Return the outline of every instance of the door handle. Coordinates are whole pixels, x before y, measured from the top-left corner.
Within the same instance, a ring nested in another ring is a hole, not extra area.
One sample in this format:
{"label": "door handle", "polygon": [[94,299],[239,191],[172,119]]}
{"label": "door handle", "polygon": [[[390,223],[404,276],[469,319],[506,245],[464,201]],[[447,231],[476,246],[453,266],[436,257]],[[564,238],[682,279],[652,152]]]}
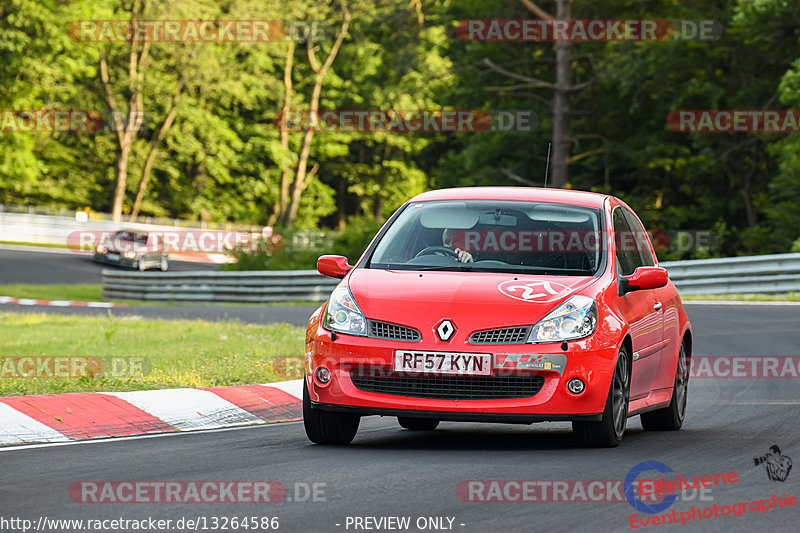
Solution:
{"label": "door handle", "polygon": [[660,302],[655,302],[654,305],[653,309],[657,311],[660,310],[662,307],[662,303]]}

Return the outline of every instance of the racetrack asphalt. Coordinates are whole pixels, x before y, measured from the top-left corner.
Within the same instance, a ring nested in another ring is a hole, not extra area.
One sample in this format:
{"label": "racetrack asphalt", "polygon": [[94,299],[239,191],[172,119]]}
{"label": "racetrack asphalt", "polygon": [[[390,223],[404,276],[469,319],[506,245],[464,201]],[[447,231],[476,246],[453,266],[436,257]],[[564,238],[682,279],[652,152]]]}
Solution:
{"label": "racetrack asphalt", "polygon": [[[38,251],[0,248],[0,284],[60,284],[73,285],[102,283],[101,271],[105,268],[112,269],[117,267],[94,262],[90,254],[69,252],[65,249],[55,249],[48,251]],[[169,271],[211,271],[219,269],[219,265],[208,263],[180,261],[170,259]]]}
{"label": "racetrack asphalt", "polygon": [[[0,284],[101,284],[101,269],[115,267],[94,262],[91,257],[59,250],[55,253],[47,252],[0,249]],[[244,323],[289,323],[295,325],[304,325],[316,306],[250,305],[177,304],[160,306],[137,306],[116,308],[111,311],[112,316],[138,316],[161,319],[199,319],[209,321],[238,320]],[[0,305],[0,312],[40,313],[91,316],[107,316],[109,310],[104,308],[28,306],[13,304]],[[218,265],[203,263],[179,261],[170,261],[170,271],[216,270]]]}
{"label": "racetrack asphalt", "polygon": [[[738,482],[719,487],[704,496],[688,494],[663,513],[767,499],[774,495],[799,496],[800,472],[795,469],[784,482],[770,481],[763,466],[756,466],[753,459],[767,453],[770,446],[778,444],[784,456],[800,460],[800,381],[796,379],[691,379],[686,421],[681,432],[643,432],[637,416],[629,420],[625,440],[617,449],[588,449],[575,446],[568,424],[552,423],[525,426],[443,423],[437,431],[417,433],[401,429],[394,418],[365,418],[352,446],[318,446],[307,442],[301,422],[164,436],[98,441],[62,446],[3,449],[0,453],[0,517],[95,519],[204,518],[209,529],[215,517],[279,517],[279,531],[314,532],[365,531],[352,527],[355,517],[410,516],[412,531],[420,531],[414,522],[421,517],[453,517],[452,530],[461,532],[602,531],[631,531],[630,515],[637,512],[626,502],[468,502],[458,498],[456,487],[465,480],[623,480],[636,464],[650,460],[660,461],[684,478],[736,471]],[[686,306],[695,331],[694,354],[744,356],[800,355],[800,307],[760,306],[716,306],[691,304]],[[199,503],[167,504],[145,503],[94,504],[73,502],[68,491],[73,482],[86,481],[223,481],[246,480],[277,481],[287,486],[287,500],[269,504]],[[649,526],[646,531],[797,531],[798,506],[761,512],[750,510],[740,516],[704,518],[682,526]],[[317,501],[299,501],[312,483],[317,483]]]}

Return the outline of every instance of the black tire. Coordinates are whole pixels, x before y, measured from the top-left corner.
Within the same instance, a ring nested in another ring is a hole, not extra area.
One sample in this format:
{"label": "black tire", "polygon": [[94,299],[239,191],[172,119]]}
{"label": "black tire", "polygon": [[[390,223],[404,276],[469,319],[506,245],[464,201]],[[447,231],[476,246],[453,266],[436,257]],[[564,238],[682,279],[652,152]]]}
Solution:
{"label": "black tire", "polygon": [[688,392],[689,368],[689,360],[685,341],[681,346],[679,354],[673,391],[672,399],[668,407],[641,414],[640,418],[643,429],[650,431],[676,431],[681,429],[685,416]]}
{"label": "black tire", "polygon": [[145,263],[143,258],[140,258],[138,262],[137,263],[136,268],[141,272],[143,272],[148,269],[146,269]]}
{"label": "black tire", "polygon": [[168,269],[169,264],[167,256],[162,256],[161,261],[160,259],[159,269],[163,272],[167,271]]}
{"label": "black tire", "polygon": [[615,447],[619,445],[623,438],[627,422],[629,400],[630,374],[629,355],[624,345],[619,352],[615,369],[601,421],[597,422],[572,422],[573,433],[583,445],[594,447]]}
{"label": "black tire", "polygon": [[417,431],[431,431],[436,429],[439,425],[439,421],[434,419],[417,418],[407,417],[398,417],[398,423],[405,429]]}
{"label": "black tire", "polygon": [[330,412],[312,408],[306,381],[304,379],[303,402],[303,419],[305,429],[308,439],[317,444],[349,444],[356,435],[360,421],[360,416],[348,413]]}

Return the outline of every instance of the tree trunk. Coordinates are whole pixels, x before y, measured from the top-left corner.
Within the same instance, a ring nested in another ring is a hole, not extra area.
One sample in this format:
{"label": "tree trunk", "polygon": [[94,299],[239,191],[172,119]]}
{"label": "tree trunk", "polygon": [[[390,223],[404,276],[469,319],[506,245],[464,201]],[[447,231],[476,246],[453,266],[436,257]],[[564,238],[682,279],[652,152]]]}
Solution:
{"label": "tree trunk", "polygon": [[346,225],[346,200],[347,184],[345,179],[340,179],[337,184],[336,203],[337,201],[337,226],[340,231],[344,230]]}
{"label": "tree trunk", "polygon": [[[292,73],[295,48],[295,43],[291,40],[288,45],[287,56],[284,71],[284,103],[281,116],[281,128],[280,139],[281,145],[284,149],[288,150],[289,145],[288,140],[288,113],[291,108],[291,103],[293,92]],[[278,200],[273,208],[273,212],[268,221],[268,225],[272,226],[286,212],[289,201],[291,167],[287,165],[282,168],[280,191]]]}
{"label": "tree trunk", "polygon": [[[322,65],[318,63],[315,54],[313,41],[309,40],[308,45],[308,58],[312,69],[316,73],[308,118],[317,117],[322,86],[324,78],[332,63],[337,55],[342,43],[348,32],[349,24],[352,17],[344,0],[341,1],[344,13],[344,18],[336,39],[326,59]],[[290,202],[288,208],[282,215],[281,220],[285,226],[291,227],[294,223],[299,207],[302,194],[311,178],[318,168],[315,164],[312,172],[308,172],[308,162],[311,146],[315,132],[313,126],[309,126],[304,136],[294,181],[292,187]]]}
{"label": "tree trunk", "polygon": [[131,212],[130,219],[133,222],[138,215],[147,187],[152,168],[159,149],[160,144],[171,127],[177,114],[177,107],[183,85],[180,81],[174,95],[171,107],[164,122],[161,127],[151,140],[151,147],[147,159],[145,163],[136,198]]}
{"label": "tree trunk", "polygon": [[126,188],[127,181],[128,165],[131,140],[126,138],[127,142],[121,143],[117,166],[117,177],[112,210],[112,219],[115,223],[121,221],[122,206]]}
{"label": "tree trunk", "polygon": [[[106,99],[112,114],[120,148],[120,153],[118,157],[116,185],[113,198],[112,213],[112,221],[118,224],[121,220],[123,203],[126,191],[129,158],[132,146],[143,120],[143,91],[144,73],[149,55],[150,41],[145,40],[139,52],[137,39],[131,39],[130,43],[128,75],[128,116],[127,123],[123,124],[121,117],[121,111],[117,104],[111,84],[105,52],[101,48],[100,59],[100,72]],[[142,0],[135,0],[131,12],[131,20],[137,19],[144,9]]]}
{"label": "tree trunk", "polygon": [[135,221],[139,213],[140,209],[147,187],[147,186],[154,161],[158,153],[158,142],[153,139],[150,150],[143,169],[136,197],[130,215],[130,221]]}
{"label": "tree trunk", "polygon": [[[553,144],[552,165],[552,177],[550,181],[554,187],[563,188],[568,182],[568,170],[567,161],[569,156],[570,140],[569,136],[570,114],[570,101],[569,97],[570,81],[570,65],[571,45],[570,41],[556,41],[556,85],[554,93],[553,112],[553,127],[552,140]],[[570,15],[570,8],[571,0],[557,0],[556,19],[568,19]]]}
{"label": "tree trunk", "polygon": [[[172,126],[177,115],[179,101],[185,86],[186,82],[184,75],[181,75],[178,80],[172,96],[172,101],[166,117],[159,130],[155,133],[151,139],[151,146],[142,174],[136,198],[131,213],[130,220],[133,221],[138,216],[140,209],[148,184],[151,171],[161,143]],[[189,61],[194,59],[198,50],[196,47],[189,56]]]}

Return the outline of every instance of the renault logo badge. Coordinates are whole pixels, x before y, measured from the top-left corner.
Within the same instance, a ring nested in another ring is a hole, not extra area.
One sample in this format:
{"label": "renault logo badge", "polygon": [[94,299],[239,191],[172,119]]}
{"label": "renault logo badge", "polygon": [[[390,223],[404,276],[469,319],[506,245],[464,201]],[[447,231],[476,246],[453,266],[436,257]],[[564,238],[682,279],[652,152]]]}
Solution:
{"label": "renault logo badge", "polygon": [[445,319],[439,323],[435,330],[438,336],[441,341],[446,342],[450,340],[455,332],[455,326],[449,319]]}

